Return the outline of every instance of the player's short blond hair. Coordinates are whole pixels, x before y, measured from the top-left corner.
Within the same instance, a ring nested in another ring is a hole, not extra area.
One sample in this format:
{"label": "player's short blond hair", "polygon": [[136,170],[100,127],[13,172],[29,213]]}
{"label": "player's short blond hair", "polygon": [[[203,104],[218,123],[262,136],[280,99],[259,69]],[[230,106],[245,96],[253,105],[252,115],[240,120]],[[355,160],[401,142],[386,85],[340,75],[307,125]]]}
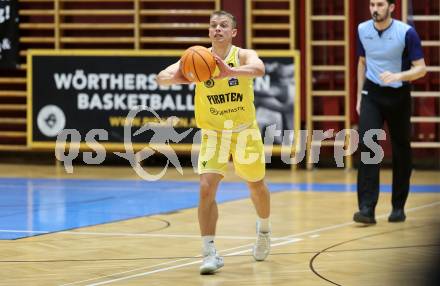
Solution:
{"label": "player's short blond hair", "polygon": [[225,16],[231,19],[232,23],[232,27],[235,28],[236,28],[237,24],[235,16],[228,12],[223,10],[217,10],[219,11],[215,11],[211,14],[210,19],[214,16]]}

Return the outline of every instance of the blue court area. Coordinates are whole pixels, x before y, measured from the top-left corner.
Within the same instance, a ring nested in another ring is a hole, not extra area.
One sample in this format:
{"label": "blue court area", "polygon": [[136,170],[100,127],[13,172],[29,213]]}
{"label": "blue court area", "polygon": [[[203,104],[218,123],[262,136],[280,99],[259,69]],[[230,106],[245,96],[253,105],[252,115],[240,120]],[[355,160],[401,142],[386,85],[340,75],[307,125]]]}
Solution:
{"label": "blue court area", "polygon": [[[166,181],[147,182],[140,180],[105,180],[49,179],[0,178],[0,239],[14,239],[111,222],[126,219],[176,211],[183,209],[196,207],[198,202],[198,182]],[[291,191],[338,192],[356,192],[356,185],[334,184],[313,184],[269,183],[270,192]],[[218,203],[246,198],[249,196],[246,185],[242,183],[222,182],[217,197]],[[410,192],[440,192],[440,185],[413,185]],[[390,185],[382,185],[381,190],[387,192],[391,190]]]}

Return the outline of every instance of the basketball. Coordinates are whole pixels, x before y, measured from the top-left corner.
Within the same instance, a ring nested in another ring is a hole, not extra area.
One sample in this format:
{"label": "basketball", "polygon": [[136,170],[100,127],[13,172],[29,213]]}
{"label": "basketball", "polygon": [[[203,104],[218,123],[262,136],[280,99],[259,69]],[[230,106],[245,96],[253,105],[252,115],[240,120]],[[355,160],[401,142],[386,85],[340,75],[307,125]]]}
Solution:
{"label": "basketball", "polygon": [[210,51],[206,48],[202,46],[193,46],[185,50],[180,60],[181,62],[181,71],[185,78],[192,82],[200,82],[209,80],[212,76],[215,70],[216,64],[215,58]]}

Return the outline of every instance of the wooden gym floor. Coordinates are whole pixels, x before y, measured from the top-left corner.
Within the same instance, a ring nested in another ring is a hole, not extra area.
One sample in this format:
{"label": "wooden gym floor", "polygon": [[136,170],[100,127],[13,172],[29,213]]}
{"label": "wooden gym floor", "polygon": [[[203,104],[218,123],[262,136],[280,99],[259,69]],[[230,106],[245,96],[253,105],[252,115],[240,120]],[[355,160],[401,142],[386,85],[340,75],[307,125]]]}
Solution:
{"label": "wooden gym floor", "polygon": [[440,251],[440,242],[435,232],[440,229],[440,177],[438,172],[415,171],[412,178],[412,190],[406,207],[407,219],[406,223],[390,224],[386,220],[390,210],[390,171],[382,170],[383,191],[376,211],[378,221],[377,225],[367,227],[352,223],[352,216],[357,207],[355,187],[356,171],[335,170],[293,171],[270,170],[267,174],[267,181],[272,190],[272,253],[265,262],[254,262],[250,252],[255,236],[255,213],[243,184],[234,183],[240,180],[231,172],[226,176],[224,187],[219,192],[219,219],[216,242],[217,249],[225,258],[225,266],[214,275],[200,276],[198,270],[200,263],[200,241],[197,220],[197,177],[191,169],[185,169],[183,176],[171,169],[159,183],[141,181],[130,167],[75,167],[73,175],[66,174],[61,167],[48,166],[0,165],[0,207],[3,211],[0,216],[0,285],[192,285],[214,286],[223,285],[292,285],[298,286],[319,285],[427,285],[424,281],[430,276]]}

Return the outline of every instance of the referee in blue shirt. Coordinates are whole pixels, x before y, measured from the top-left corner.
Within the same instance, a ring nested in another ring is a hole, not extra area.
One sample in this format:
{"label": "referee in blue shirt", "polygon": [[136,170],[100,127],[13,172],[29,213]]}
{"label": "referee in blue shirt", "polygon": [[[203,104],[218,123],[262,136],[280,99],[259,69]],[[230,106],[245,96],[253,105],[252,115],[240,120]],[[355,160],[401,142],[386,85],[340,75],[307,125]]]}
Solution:
{"label": "referee in blue shirt", "polygon": [[[358,76],[358,94],[356,110],[360,116],[359,124],[360,152],[369,152],[371,159],[375,155],[373,151],[365,145],[364,136],[368,130],[383,128],[385,122],[387,122],[392,144],[393,179],[392,186],[392,211],[388,219],[389,222],[400,222],[405,220],[404,206],[409,192],[410,177],[412,168],[410,140],[410,123],[411,109],[410,86],[409,82],[425,76],[426,70],[420,39],[413,27],[390,17],[395,8],[395,0],[370,0],[370,11],[372,19],[362,23],[358,26],[359,56],[357,78]],[[375,216],[375,209],[379,195],[379,162],[369,162],[362,157],[359,164],[357,188],[359,211],[355,213],[353,218],[355,222],[370,224],[376,223]],[[377,143],[378,138],[373,136],[373,141]]]}

